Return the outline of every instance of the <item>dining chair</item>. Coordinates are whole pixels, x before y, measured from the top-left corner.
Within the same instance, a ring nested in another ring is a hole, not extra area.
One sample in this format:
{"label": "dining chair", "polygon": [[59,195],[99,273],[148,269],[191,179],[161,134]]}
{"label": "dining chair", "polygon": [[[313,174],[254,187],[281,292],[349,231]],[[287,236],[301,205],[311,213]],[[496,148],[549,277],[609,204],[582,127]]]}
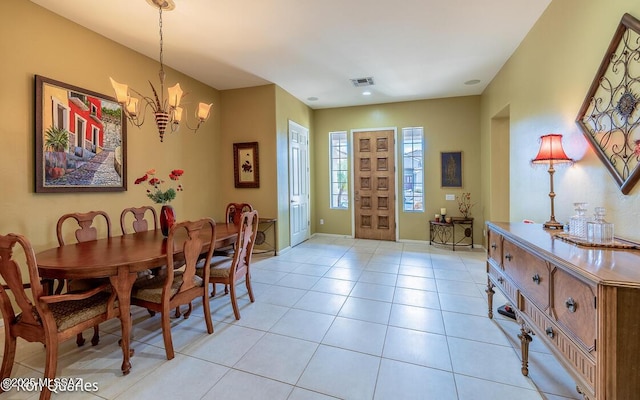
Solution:
{"label": "dining chair", "polygon": [[[99,225],[99,220],[102,220],[101,231],[106,234],[106,237],[111,237],[111,221],[109,215],[103,211],[91,211],[84,213],[70,213],[62,215],[57,222],[56,229],[56,233],[59,246],[65,245],[65,236],[68,236],[67,228],[71,229],[75,229],[74,234],[77,243],[92,241],[98,239],[98,229],[95,225]],[[90,289],[110,282],[107,277],[97,279],[73,279],[66,282],[67,288],[67,292],[71,293]],[[94,346],[99,342],[99,329],[97,325],[94,328],[94,334],[91,341]],[[61,294],[65,283],[65,281],[60,281],[54,294]],[[81,331],[77,336],[77,345],[82,346],[85,342]]]}
{"label": "dining chair", "polygon": [[205,261],[210,262],[215,244],[216,236],[215,222],[210,218],[205,218],[195,221],[186,221],[176,224],[170,229],[167,241],[167,266],[174,266],[174,252],[178,251],[184,258],[183,271],[178,275],[164,269],[167,273],[155,276],[151,279],[134,284],[131,296],[131,304],[153,310],[161,313],[162,330],[167,360],[174,359],[174,352],[171,335],[171,328],[169,311],[183,304],[189,305],[189,309],[184,315],[185,319],[189,317],[191,312],[191,302],[198,297],[202,297],[207,332],[211,334],[213,329],[208,298],[208,289],[209,271],[200,277],[196,273],[196,266],[204,249],[205,239],[208,232],[211,238],[207,238],[208,246]]}
{"label": "dining chair", "polygon": [[225,218],[225,223],[230,224],[239,225],[242,215],[242,213],[247,212],[253,211],[252,205],[248,203],[230,203],[226,205]]}
{"label": "dining chair", "polygon": [[[69,294],[46,294],[39,275],[35,253],[28,239],[18,234],[0,235],[0,275],[6,284],[0,287],[0,307],[4,323],[4,331],[5,341],[0,378],[3,382],[10,377],[16,354],[17,337],[20,337],[29,342],[39,342],[45,345],[45,359],[44,378],[53,381],[56,373],[59,347],[59,343],[69,339],[86,329],[112,318],[118,318],[119,312],[115,292],[109,290],[110,284],[101,285],[88,291]],[[45,384],[40,394],[40,400],[48,400],[51,396],[50,388]],[[22,270],[28,272],[30,284],[23,284]],[[20,265],[24,258],[27,268],[23,269]],[[0,393],[6,389],[4,385],[0,385]],[[30,286],[30,295],[24,288]]]}
{"label": "dining chair", "polygon": [[[230,296],[235,318],[239,321],[240,315],[237,303],[235,283],[242,278],[244,278],[251,302],[255,302],[250,280],[250,266],[255,239],[258,227],[258,210],[252,210],[254,211],[242,213],[239,225],[234,256],[231,259],[223,257],[214,257],[210,263],[209,274],[209,282],[213,284],[212,296],[215,296],[215,285],[218,283],[223,284],[229,288]],[[208,268],[201,268],[201,275]]]}
{"label": "dining chair", "polygon": [[[241,219],[242,213],[247,212],[253,211],[252,205],[248,203],[228,203],[226,207],[225,214],[225,223],[228,225],[232,224],[238,226]],[[235,244],[227,246],[221,248],[214,251],[214,256],[218,256],[233,257],[235,249]],[[228,285],[225,285],[225,294],[229,293]],[[213,290],[213,296],[215,296],[215,284]]]}
{"label": "dining chair", "polygon": [[[132,207],[126,208],[121,212],[120,221],[121,230],[123,235],[129,233],[128,225],[127,222],[130,222],[133,232],[141,232],[149,230],[152,221],[154,230],[158,230],[158,217],[155,208],[151,206],[142,206],[140,207]],[[153,275],[157,275],[165,265],[160,265],[160,266],[138,272],[137,276],[137,280],[149,279]],[[177,319],[181,314],[180,308],[177,306],[175,315]],[[179,268],[183,264],[181,261],[177,261],[173,268]],[[149,315],[154,316],[156,312],[148,308]]]}
{"label": "dining chair", "polygon": [[132,216],[131,226],[134,232],[140,232],[149,230],[150,224],[150,220],[153,224],[153,229],[158,229],[158,217],[155,208],[151,206],[143,206],[139,207],[130,207],[123,210],[120,217],[120,224],[123,235],[129,233],[127,227],[127,222]]}

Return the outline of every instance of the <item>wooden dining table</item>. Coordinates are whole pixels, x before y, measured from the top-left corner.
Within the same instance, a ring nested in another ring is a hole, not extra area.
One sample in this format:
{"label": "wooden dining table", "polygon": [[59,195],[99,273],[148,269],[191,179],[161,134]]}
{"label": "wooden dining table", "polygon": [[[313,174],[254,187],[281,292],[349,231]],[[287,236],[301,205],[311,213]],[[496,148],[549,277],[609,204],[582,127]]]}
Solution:
{"label": "wooden dining table", "polygon": [[[123,354],[122,372],[126,375],[131,370],[130,336],[132,323],[130,314],[131,300],[131,291],[138,272],[166,264],[167,250],[167,239],[158,229],[72,244],[68,244],[36,253],[36,258],[41,278],[52,279],[71,279],[108,278],[117,294],[119,304],[122,333],[121,345]],[[231,224],[217,224],[215,248],[225,247],[236,242],[238,228]],[[205,245],[204,251],[209,251],[208,238],[203,238]],[[174,254],[179,255],[181,249],[175,248]],[[177,243],[180,236],[176,236]]]}

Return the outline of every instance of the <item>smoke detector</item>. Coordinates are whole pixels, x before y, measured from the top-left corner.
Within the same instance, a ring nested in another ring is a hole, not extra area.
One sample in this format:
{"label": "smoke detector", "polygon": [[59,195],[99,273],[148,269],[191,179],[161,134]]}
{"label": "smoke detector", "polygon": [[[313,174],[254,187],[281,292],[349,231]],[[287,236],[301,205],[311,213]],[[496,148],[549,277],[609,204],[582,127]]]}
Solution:
{"label": "smoke detector", "polygon": [[354,87],[374,86],[374,82],[372,77],[367,77],[363,78],[359,78],[351,79],[351,81]]}

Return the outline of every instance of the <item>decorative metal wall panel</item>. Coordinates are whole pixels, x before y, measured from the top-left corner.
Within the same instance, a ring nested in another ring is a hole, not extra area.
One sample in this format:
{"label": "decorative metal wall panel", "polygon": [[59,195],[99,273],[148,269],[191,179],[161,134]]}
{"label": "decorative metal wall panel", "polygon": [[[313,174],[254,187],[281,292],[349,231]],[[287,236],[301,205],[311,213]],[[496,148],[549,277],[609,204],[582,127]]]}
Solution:
{"label": "decorative metal wall panel", "polygon": [[640,177],[640,111],[638,106],[640,102],[640,22],[629,14],[625,14],[620,23],[606,52],[577,117],[576,121],[598,156],[607,168],[624,194],[628,194]]}

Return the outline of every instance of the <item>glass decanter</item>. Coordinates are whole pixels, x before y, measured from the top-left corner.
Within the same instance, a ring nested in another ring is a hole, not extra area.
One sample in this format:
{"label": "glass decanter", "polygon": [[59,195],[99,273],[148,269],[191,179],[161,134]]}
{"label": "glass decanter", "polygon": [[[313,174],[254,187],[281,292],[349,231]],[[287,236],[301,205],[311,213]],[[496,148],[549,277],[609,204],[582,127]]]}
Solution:
{"label": "glass decanter", "polygon": [[601,244],[609,244],[613,242],[613,238],[614,228],[613,223],[610,223],[605,220],[606,211],[604,207],[595,207],[594,220],[587,223],[587,240],[592,243]]}
{"label": "glass decanter", "polygon": [[569,225],[569,234],[574,237],[583,239],[587,238],[587,224],[588,218],[585,216],[587,203],[581,202],[575,202],[574,205],[576,214],[570,218]]}

